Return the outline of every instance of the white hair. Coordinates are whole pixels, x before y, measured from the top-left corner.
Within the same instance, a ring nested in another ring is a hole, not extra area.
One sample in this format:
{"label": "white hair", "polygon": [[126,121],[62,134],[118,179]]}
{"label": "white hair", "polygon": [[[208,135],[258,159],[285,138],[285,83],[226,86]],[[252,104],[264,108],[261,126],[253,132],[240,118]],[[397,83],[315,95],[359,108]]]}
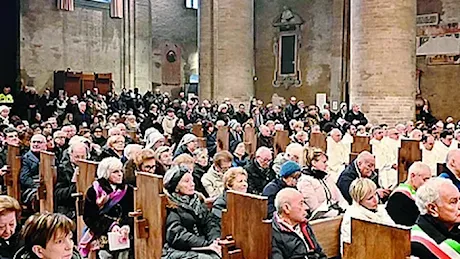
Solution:
{"label": "white hair", "polygon": [[268,148],[264,146],[260,147],[256,150],[256,157],[260,156],[262,153],[267,152],[271,154],[271,150]]}
{"label": "white hair", "polygon": [[421,215],[424,215],[428,213],[427,206],[431,203],[435,203],[440,197],[440,192],[444,185],[454,185],[450,179],[440,178],[432,178],[427,181],[418,189],[416,193],[416,197],[415,201]]}
{"label": "white hair", "polygon": [[136,144],[127,144],[125,148],[123,154],[126,158],[131,159],[132,152],[136,149],[140,150],[144,147],[142,145]]}
{"label": "white hair", "polygon": [[290,204],[290,200],[291,200],[293,194],[298,193],[299,193],[299,191],[293,188],[287,187],[278,192],[275,198],[274,204],[277,212],[280,214],[282,213],[283,206],[286,204]]}
{"label": "white hair", "polygon": [[416,174],[422,172],[424,170],[428,170],[431,174],[431,171],[428,165],[420,161],[416,161],[409,167],[408,172],[408,179],[411,179],[411,174],[414,173]]}
{"label": "white hair", "polygon": [[98,164],[97,172],[97,176],[100,180],[100,178],[108,179],[110,175],[110,170],[113,169],[122,169],[123,165],[120,160],[120,159],[113,157],[109,157],[104,159]]}
{"label": "white hair", "polygon": [[6,110],[10,111],[10,108],[9,107],[5,105],[1,105],[0,107],[0,111]]}

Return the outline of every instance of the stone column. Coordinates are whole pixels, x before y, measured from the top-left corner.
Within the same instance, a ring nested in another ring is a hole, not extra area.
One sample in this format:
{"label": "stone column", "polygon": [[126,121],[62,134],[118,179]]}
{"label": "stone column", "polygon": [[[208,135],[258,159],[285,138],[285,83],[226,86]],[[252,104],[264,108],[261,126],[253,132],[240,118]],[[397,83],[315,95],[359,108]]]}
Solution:
{"label": "stone column", "polygon": [[415,45],[416,33],[416,0],[352,0],[351,7],[351,66],[350,101],[361,106],[363,111],[371,123],[384,123],[393,124],[415,119],[416,67]]}
{"label": "stone column", "polygon": [[122,58],[123,62],[123,79],[120,89],[124,87],[129,88],[134,88],[135,86],[134,80],[135,70],[135,55],[134,51],[135,47],[134,35],[135,27],[135,19],[134,0],[124,0],[123,21],[123,54]]}
{"label": "stone column", "polygon": [[253,79],[254,57],[254,44],[253,21],[254,5],[252,0],[202,0],[200,8],[200,35],[199,39],[200,59],[200,97],[220,101],[227,96],[234,102],[247,102],[254,93]]}

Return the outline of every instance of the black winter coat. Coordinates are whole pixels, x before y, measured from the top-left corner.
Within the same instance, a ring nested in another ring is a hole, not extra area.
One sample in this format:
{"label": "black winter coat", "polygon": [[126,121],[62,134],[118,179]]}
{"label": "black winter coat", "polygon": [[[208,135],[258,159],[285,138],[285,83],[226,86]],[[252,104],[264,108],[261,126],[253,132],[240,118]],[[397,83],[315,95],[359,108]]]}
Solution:
{"label": "black winter coat", "polygon": [[235,119],[238,123],[243,124],[249,119],[249,117],[246,113],[242,113],[238,111],[238,113],[237,111],[233,117],[233,119]]}
{"label": "black winter coat", "polygon": [[247,171],[248,175],[248,188],[247,192],[250,193],[258,195],[262,194],[264,188],[271,180],[275,179],[276,175],[271,166],[265,169],[261,168],[255,160],[254,158],[244,169]]}
{"label": "black winter coat", "polygon": [[18,250],[22,247],[24,243],[20,238],[20,233],[22,226],[18,224],[14,234],[7,240],[0,238],[0,259],[13,259],[13,257]]}
{"label": "black winter coat", "polygon": [[[348,165],[342,173],[341,173],[337,182],[337,185],[343,196],[351,206],[352,203],[352,199],[350,195],[349,190],[351,183],[360,176],[357,169],[356,160],[353,161],[353,162]],[[378,181],[378,177],[379,176],[375,175],[370,178],[377,186],[379,189]]]}
{"label": "black winter coat", "polygon": [[207,172],[210,167],[208,166],[204,167],[197,163],[196,162],[194,169],[193,173],[192,173],[194,181],[195,186],[195,190],[201,193],[207,198],[209,197],[209,196],[201,181],[201,179],[206,172]]}
{"label": "black winter coat", "polygon": [[28,151],[22,158],[21,163],[20,177],[21,189],[23,191],[29,188],[32,188],[37,186],[34,182],[35,179],[36,181],[39,177],[39,159],[32,151]]}
{"label": "black winter coat", "polygon": [[289,229],[282,224],[279,223],[277,215],[272,221],[272,259],[322,259],[327,258],[321,247],[318,243],[312,230],[308,223],[300,224],[298,225],[303,225],[304,231],[305,242],[293,231]]}
{"label": "black winter coat", "polygon": [[268,214],[267,219],[271,219],[273,216],[273,214],[276,210],[274,203],[277,193],[284,188],[288,187],[288,185],[281,179],[274,179],[264,187],[262,194],[262,196],[264,196],[268,197]]}
{"label": "black winter coat", "polygon": [[220,233],[217,223],[210,212],[202,202],[199,209],[199,215],[197,215],[197,211],[188,205],[182,204],[180,205],[170,202],[167,209],[166,230],[166,242],[163,257],[170,258],[174,258],[174,251],[191,251],[191,248],[198,247],[210,246],[214,240],[220,237]]}
{"label": "black winter coat", "polygon": [[73,220],[77,219],[76,218],[76,213],[75,198],[71,195],[76,192],[76,184],[71,181],[75,170],[75,168],[71,163],[69,158],[63,158],[63,159],[57,170],[57,181],[54,192],[55,202],[55,211],[63,214]]}
{"label": "black winter coat", "polygon": [[[133,229],[133,218],[128,216],[129,212],[133,212],[134,206],[134,194],[132,186],[125,184],[121,184],[116,187],[122,189],[127,185],[127,189],[126,193],[119,203],[111,208],[106,214],[101,214],[99,207],[96,203],[96,193],[92,185],[88,190],[87,190],[84,207],[83,219],[88,228],[92,231],[97,238],[103,235],[107,235],[112,224],[116,221],[120,227],[124,225],[129,225],[132,233]],[[102,189],[109,195],[113,190],[108,180],[104,179],[97,179]]]}
{"label": "black winter coat", "polygon": [[418,219],[420,213],[417,206],[416,207],[415,201],[403,193],[401,192],[394,192],[389,198],[388,203],[387,201],[386,209],[389,215],[396,224],[408,226],[412,226],[416,223],[417,217]]}
{"label": "black winter coat", "polygon": [[358,120],[359,122],[356,126],[360,125],[364,125],[365,126],[368,122],[368,121],[365,117],[363,113],[359,111],[358,114],[353,113],[353,112],[351,109],[347,114],[345,118],[345,120],[351,123],[352,125],[354,120]]}

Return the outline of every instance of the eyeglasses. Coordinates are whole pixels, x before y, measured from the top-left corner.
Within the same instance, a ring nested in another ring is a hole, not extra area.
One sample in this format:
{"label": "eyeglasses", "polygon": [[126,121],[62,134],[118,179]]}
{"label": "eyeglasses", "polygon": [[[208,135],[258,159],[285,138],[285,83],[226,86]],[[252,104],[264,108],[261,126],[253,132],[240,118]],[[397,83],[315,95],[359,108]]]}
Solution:
{"label": "eyeglasses", "polygon": [[156,165],[142,165],[142,168],[149,172],[154,170],[156,169]]}

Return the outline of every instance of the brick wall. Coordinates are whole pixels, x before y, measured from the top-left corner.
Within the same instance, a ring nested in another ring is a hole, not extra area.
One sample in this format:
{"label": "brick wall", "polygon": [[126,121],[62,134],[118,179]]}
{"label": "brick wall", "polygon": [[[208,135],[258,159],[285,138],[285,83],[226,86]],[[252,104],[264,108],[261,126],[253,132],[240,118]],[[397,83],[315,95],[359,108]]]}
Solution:
{"label": "brick wall", "polygon": [[371,123],[384,123],[393,124],[415,119],[415,107],[414,102],[416,86],[415,75],[415,20],[416,0],[394,1],[369,0],[357,0],[352,2],[351,11],[351,66],[350,99],[351,103],[356,103],[362,106],[362,110],[367,116]]}

